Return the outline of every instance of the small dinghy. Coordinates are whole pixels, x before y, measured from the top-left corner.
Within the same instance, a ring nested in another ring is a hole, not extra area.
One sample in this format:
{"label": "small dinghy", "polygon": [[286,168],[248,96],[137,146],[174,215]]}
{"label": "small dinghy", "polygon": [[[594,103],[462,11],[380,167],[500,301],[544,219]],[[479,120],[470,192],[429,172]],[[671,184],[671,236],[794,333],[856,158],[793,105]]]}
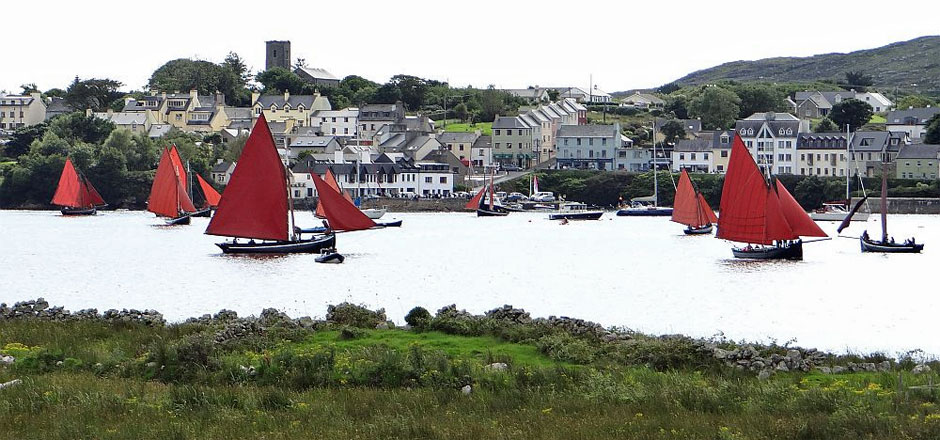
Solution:
{"label": "small dinghy", "polygon": [[315,258],[316,263],[338,264],[343,263],[345,259],[343,255],[337,252],[335,248],[325,249],[321,251],[321,255]]}

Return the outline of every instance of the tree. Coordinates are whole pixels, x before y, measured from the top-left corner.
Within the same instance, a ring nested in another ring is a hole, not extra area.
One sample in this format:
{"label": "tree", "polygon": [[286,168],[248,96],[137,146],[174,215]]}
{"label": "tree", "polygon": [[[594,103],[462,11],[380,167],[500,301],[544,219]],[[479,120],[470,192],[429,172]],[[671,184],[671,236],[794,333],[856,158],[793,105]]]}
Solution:
{"label": "tree", "polygon": [[22,90],[22,95],[28,95],[31,93],[40,91],[35,83],[28,83],[20,86]]}
{"label": "tree", "polygon": [[229,52],[221,65],[237,77],[239,78],[240,85],[245,86],[251,81],[252,75],[247,65],[236,52]]}
{"label": "tree", "polygon": [[69,114],[60,116],[49,123],[49,130],[69,142],[74,142],[79,141],[97,145],[103,142],[115,128],[114,124],[110,122],[94,116],[87,116],[81,112],[74,112]]}
{"label": "tree", "polygon": [[926,125],[926,129],[924,137],[924,143],[929,144],[940,144],[940,114],[936,114],[927,121]]}
{"label": "tree", "polygon": [[817,124],[814,130],[815,133],[833,132],[838,130],[838,128],[829,118],[824,118]]}
{"label": "tree", "polygon": [[678,95],[676,96],[670,96],[666,98],[666,103],[664,109],[667,113],[672,113],[677,119],[688,119],[688,98],[684,95]]}
{"label": "tree", "polygon": [[263,94],[279,94],[288,91],[292,94],[302,94],[304,90],[306,83],[296,74],[287,69],[276,67],[258,73],[256,76],[257,81],[263,85]]}
{"label": "tree", "polygon": [[118,81],[109,79],[96,79],[80,80],[77,75],[66,91],[65,100],[68,105],[77,110],[91,109],[94,111],[101,111],[109,108],[112,102],[123,97],[123,93],[118,90],[124,84]]}
{"label": "tree", "polygon": [[30,126],[23,126],[16,129],[8,143],[4,147],[3,151],[4,155],[14,159],[29,152],[30,146],[34,141],[43,137],[48,128],[48,124],[46,122]]}
{"label": "tree", "polygon": [[908,95],[899,99],[896,104],[896,109],[920,108],[924,108],[928,106],[935,106],[936,102],[932,99],[928,97],[920,95]]}
{"label": "tree", "polygon": [[670,120],[658,128],[664,137],[664,142],[667,144],[674,144],[678,140],[684,138],[686,135],[685,129],[681,123],[675,120]]}
{"label": "tree", "polygon": [[734,91],[741,100],[739,117],[745,118],[756,113],[775,112],[785,110],[785,97],[783,93],[773,86],[758,84],[746,84],[734,88]]}
{"label": "tree", "polygon": [[377,89],[373,97],[373,103],[392,104],[402,99],[402,94],[398,87],[392,83],[386,83]]}
{"label": "tree", "polygon": [[692,99],[689,104],[689,111],[690,115],[700,118],[705,129],[726,129],[731,127],[734,123],[740,112],[740,98],[732,91],[721,87],[713,86],[708,86],[700,93]]}
{"label": "tree", "polygon": [[455,117],[461,121],[466,121],[469,116],[468,106],[464,103],[459,103],[453,109]]}
{"label": "tree", "polygon": [[860,71],[847,71],[845,74],[845,78],[846,84],[844,84],[845,88],[854,89],[860,92],[864,92],[868,86],[874,85],[872,76]]}
{"label": "tree", "polygon": [[810,176],[801,180],[794,188],[793,195],[800,203],[803,208],[807,210],[815,209],[821,206],[826,199],[826,187],[825,182],[816,176]]}
{"label": "tree", "polygon": [[426,103],[426,94],[429,85],[427,81],[421,78],[409,75],[398,74],[392,77],[389,82],[397,87],[401,94],[401,99],[408,109],[412,110],[416,110]]}
{"label": "tree", "polygon": [[862,101],[855,99],[848,99],[834,105],[828,116],[833,122],[837,124],[840,131],[845,129],[847,125],[854,129],[858,129],[869,122],[873,114],[873,110],[870,105]]}
{"label": "tree", "polygon": [[154,71],[150,78],[148,85],[151,91],[178,92],[186,92],[194,90],[203,95],[208,95],[220,92],[228,96],[237,96],[244,87],[244,83],[238,72],[230,66],[215,64],[211,62],[202,60],[176,59],[166,63]]}
{"label": "tree", "polygon": [[658,92],[664,94],[670,94],[680,89],[680,86],[675,82],[670,82],[672,83],[665,84],[661,86],[657,89]]}

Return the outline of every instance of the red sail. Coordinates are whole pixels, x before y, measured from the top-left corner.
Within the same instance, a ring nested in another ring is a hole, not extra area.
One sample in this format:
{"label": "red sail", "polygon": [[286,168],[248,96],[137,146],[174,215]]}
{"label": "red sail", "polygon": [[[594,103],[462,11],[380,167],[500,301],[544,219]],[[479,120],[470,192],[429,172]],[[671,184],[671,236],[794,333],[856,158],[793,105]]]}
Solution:
{"label": "red sail", "polygon": [[339,192],[329,186],[330,185],[318,176],[314,174],[312,177],[318,194],[319,204],[323,206],[326,218],[331,229],[335,231],[352,231],[369,229],[377,225],[353,204],[341,196]]}
{"label": "red sail", "polygon": [[480,207],[480,201],[486,192],[487,188],[485,184],[484,186],[465,206],[466,209],[470,209],[474,210]]}
{"label": "red sail", "polygon": [[215,189],[198,174],[196,174],[197,179],[205,197],[207,205],[213,207],[217,207],[219,203],[221,196]]}
{"label": "red sail", "polygon": [[673,206],[672,221],[690,226],[702,226],[708,223],[700,207],[696,192],[689,176],[686,170],[682,169],[676,191]]}
{"label": "red sail", "polygon": [[175,168],[177,175],[181,176],[181,184],[184,190],[188,195],[188,178],[183,176],[187,176],[187,171],[183,164],[177,148],[175,145],[172,145],[170,149],[171,156],[172,162]]}
{"label": "red sail", "polygon": [[51,203],[56,205],[77,208],[86,208],[91,206],[88,201],[84,196],[83,186],[73,165],[70,159],[67,159],[60,177],[57,188]]}
{"label": "red sail", "polygon": [[703,216],[707,221],[707,222],[712,224],[717,223],[718,220],[714,212],[702,194],[698,193],[699,208]]}
{"label": "red sail", "polygon": [[169,150],[164,150],[152,185],[148,206],[148,211],[167,217],[174,218],[185,212],[194,212],[196,209],[186,193],[181,183],[181,179],[173,163],[172,154]]}
{"label": "red sail", "polygon": [[90,205],[95,206],[101,206],[106,204],[102,197],[91,183],[87,178],[83,178],[83,184],[86,195],[88,201]]}
{"label": "red sail", "polygon": [[285,168],[278,153],[265,117],[261,115],[255,123],[229,182],[221,197],[217,211],[209,223],[206,233],[212,235],[288,241],[288,193]]}
{"label": "red sail", "polygon": [[781,211],[780,202],[775,191],[771,191],[755,161],[739,136],[735,135],[728,167],[723,186],[717,237],[728,240],[749,243],[771,244],[774,240],[791,239],[796,238],[790,229]]}
{"label": "red sail", "polygon": [[781,182],[777,179],[776,184],[776,188],[782,210],[788,224],[794,235],[798,236],[827,237],[827,235],[809,216],[798,203]]}
{"label": "red sail", "polygon": [[[347,192],[340,189],[339,185],[333,173],[328,168],[323,179],[331,189],[332,188],[337,192],[343,195],[344,198],[351,203],[353,203],[351,198]],[[316,208],[315,215],[319,218],[326,218],[326,215],[321,205],[318,200],[318,204]],[[319,195],[319,189],[318,192]]]}

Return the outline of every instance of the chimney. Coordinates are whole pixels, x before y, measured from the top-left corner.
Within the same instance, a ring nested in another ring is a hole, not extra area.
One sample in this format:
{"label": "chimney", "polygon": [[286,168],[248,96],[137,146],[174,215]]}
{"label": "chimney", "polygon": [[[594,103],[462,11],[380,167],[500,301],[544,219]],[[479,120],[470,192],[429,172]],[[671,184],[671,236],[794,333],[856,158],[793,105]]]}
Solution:
{"label": "chimney", "polygon": [[285,90],[283,95],[285,103],[287,103],[289,99],[290,95],[290,94],[289,90]]}
{"label": "chimney", "polygon": [[254,106],[257,102],[260,96],[260,93],[253,91],[251,94],[251,105]]}
{"label": "chimney", "polygon": [[195,100],[197,99],[198,95],[198,90],[194,89],[191,89],[189,93],[190,99]]}
{"label": "chimney", "polygon": [[216,103],[216,107],[224,107],[225,103],[225,95],[218,91],[216,91],[215,95]]}
{"label": "chimney", "polygon": [[343,151],[338,149],[339,150],[334,151],[334,163],[341,164],[341,163],[345,163],[344,158]]}

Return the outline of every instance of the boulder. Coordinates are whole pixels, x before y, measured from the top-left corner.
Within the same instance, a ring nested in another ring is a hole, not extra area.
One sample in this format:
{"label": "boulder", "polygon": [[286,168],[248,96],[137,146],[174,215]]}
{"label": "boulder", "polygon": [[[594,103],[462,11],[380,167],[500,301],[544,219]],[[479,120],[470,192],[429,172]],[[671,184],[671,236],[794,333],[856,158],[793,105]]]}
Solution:
{"label": "boulder", "polygon": [[508,369],[508,365],[506,363],[498,362],[497,363],[493,363],[485,366],[484,369],[490,371],[499,371],[497,372],[505,371]]}
{"label": "boulder", "polygon": [[925,374],[923,373],[928,373],[931,371],[931,367],[929,365],[923,364],[918,364],[912,369],[912,373],[916,375]]}
{"label": "boulder", "polygon": [[461,393],[465,395],[467,395],[471,394],[472,390],[472,389],[471,385],[466,385],[461,388]]}

